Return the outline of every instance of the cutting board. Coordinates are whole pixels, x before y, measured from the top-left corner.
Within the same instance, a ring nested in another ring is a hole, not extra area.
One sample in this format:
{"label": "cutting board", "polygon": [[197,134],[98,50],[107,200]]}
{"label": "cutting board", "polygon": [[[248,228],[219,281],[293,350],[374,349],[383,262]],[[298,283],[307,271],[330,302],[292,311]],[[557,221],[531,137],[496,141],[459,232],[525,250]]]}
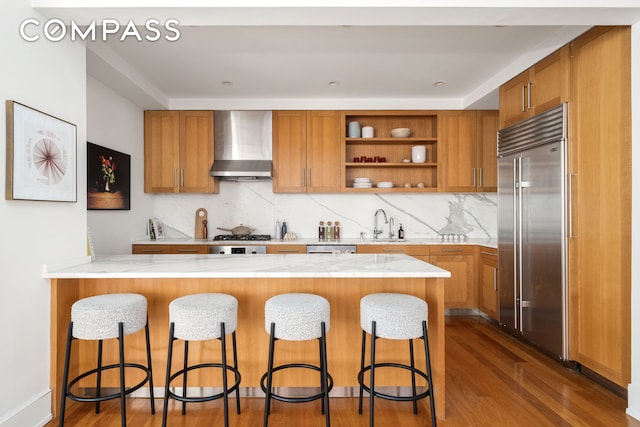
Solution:
{"label": "cutting board", "polygon": [[195,224],[194,239],[208,239],[208,234],[207,230],[208,226],[208,216],[207,210],[203,208],[198,208],[195,213]]}

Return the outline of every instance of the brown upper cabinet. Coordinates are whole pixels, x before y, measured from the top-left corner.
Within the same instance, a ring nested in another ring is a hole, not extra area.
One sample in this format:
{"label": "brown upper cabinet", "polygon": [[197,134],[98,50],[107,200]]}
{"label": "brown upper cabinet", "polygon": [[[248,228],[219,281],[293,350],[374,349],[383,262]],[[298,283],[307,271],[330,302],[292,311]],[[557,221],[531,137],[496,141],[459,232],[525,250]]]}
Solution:
{"label": "brown upper cabinet", "polygon": [[443,134],[441,141],[443,156],[443,191],[460,192],[495,192],[497,188],[497,153],[496,134],[498,130],[498,111],[445,111],[441,115]]}
{"label": "brown upper cabinet", "polygon": [[569,95],[569,45],[561,48],[501,86],[499,91],[500,103],[500,128],[503,128],[568,101]]}
{"label": "brown upper cabinet", "polygon": [[218,182],[208,174],[214,158],[213,131],[213,111],[144,111],[145,193],[218,193]]}
{"label": "brown upper cabinet", "polygon": [[341,155],[341,146],[339,136],[339,111],[273,111],[273,192],[278,193],[290,193],[317,192],[336,193],[341,191],[341,166],[343,159]]}

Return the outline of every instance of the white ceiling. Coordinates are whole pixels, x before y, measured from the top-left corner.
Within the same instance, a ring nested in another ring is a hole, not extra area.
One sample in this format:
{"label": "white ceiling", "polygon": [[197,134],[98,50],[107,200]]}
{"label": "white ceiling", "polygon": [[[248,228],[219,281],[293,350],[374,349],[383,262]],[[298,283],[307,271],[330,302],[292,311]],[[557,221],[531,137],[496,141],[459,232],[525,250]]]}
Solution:
{"label": "white ceiling", "polygon": [[[594,25],[640,23],[640,5],[637,1],[603,7],[559,7],[518,8],[492,7],[459,8],[399,7],[244,8],[215,7],[156,9],[125,8],[89,9],[67,3],[65,8],[51,7],[60,0],[32,0],[45,15],[85,21],[99,17],[117,18],[121,23],[133,18],[139,24],[145,17],[163,20],[173,17],[181,21],[180,38],[177,42],[141,42],[130,37],[124,42],[113,36],[105,42],[89,42],[87,55],[88,73],[145,108],[497,108],[497,86]],[[437,81],[446,82],[441,86],[433,86]]]}

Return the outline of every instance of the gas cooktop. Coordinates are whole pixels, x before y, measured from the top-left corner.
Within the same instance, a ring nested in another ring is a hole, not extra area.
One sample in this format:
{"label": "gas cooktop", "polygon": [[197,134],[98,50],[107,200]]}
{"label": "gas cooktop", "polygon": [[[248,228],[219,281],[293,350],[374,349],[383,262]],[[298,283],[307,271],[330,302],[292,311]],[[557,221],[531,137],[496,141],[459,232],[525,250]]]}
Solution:
{"label": "gas cooktop", "polygon": [[213,240],[216,241],[267,241],[271,240],[271,235],[256,235],[250,234],[248,235],[218,235],[214,236]]}

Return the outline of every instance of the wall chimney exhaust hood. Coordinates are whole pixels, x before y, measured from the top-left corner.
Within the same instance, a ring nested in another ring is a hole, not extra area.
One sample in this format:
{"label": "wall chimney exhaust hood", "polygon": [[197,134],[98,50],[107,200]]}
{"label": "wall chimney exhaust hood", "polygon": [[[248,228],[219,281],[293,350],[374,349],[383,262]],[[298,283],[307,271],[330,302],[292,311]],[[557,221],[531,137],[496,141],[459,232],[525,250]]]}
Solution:
{"label": "wall chimney exhaust hood", "polygon": [[214,162],[210,171],[210,175],[225,180],[231,180],[235,181],[248,180],[271,179],[272,175],[272,111],[214,111]]}

